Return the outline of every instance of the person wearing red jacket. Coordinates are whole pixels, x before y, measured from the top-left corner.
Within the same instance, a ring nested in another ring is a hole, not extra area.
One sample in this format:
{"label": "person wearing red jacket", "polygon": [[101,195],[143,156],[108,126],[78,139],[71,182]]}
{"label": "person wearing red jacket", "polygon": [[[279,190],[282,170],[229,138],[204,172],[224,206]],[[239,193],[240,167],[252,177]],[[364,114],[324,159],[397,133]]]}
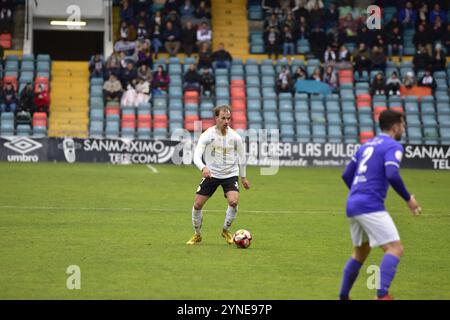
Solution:
{"label": "person wearing red jacket", "polygon": [[36,110],[39,112],[44,112],[49,113],[49,109],[50,99],[47,90],[46,91],[42,85],[38,86],[38,90],[35,95],[34,104],[35,102]]}

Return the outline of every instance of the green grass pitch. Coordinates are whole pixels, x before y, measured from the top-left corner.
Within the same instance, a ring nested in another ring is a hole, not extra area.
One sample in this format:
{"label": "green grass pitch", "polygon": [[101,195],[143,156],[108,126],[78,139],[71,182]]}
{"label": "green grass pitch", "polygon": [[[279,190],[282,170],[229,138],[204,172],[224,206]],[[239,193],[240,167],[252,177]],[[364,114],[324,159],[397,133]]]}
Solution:
{"label": "green grass pitch", "polygon": [[[344,212],[347,191],[340,177],[342,169],[326,168],[282,168],[275,176],[261,176],[257,167],[247,169],[252,190],[242,190],[238,215],[231,230],[243,228],[252,231],[254,240],[250,248],[245,250],[227,245],[220,235],[225,215],[226,203],[220,188],[204,208],[203,241],[199,246],[188,246],[184,243],[192,236],[191,209],[200,174],[193,166],[175,166],[157,165],[158,174],[143,165],[117,166],[102,164],[16,164],[0,163],[0,299],[337,299],[342,269],[351,251],[349,228]],[[392,294],[398,299],[450,299],[450,172],[402,170],[405,183],[423,206],[423,214],[417,218],[412,216],[403,202],[393,191],[389,191],[387,206],[396,223],[405,247],[405,253],[391,288]],[[373,299],[376,291],[367,289],[367,266],[380,263],[381,249],[375,249],[364,266],[351,294],[354,299]],[[81,269],[81,290],[68,290],[66,268],[75,264]]]}

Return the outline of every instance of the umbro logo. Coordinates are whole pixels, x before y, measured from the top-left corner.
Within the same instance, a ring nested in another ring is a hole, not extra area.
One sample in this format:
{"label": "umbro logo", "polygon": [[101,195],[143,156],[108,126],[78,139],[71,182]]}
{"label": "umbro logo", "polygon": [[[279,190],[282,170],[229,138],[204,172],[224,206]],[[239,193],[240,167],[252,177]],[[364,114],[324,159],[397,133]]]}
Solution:
{"label": "umbro logo", "polygon": [[5,147],[23,155],[24,155],[38,149],[42,147],[42,144],[26,137],[19,137],[13,139],[9,142],[6,142],[4,145]]}

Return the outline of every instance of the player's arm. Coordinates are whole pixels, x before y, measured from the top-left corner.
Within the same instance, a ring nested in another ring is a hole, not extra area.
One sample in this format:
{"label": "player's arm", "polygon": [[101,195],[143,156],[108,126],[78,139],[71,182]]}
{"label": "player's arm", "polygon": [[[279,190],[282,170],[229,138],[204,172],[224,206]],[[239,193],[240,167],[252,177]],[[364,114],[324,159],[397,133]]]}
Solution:
{"label": "player's arm", "polygon": [[205,178],[210,178],[211,174],[209,169],[204,163],[202,159],[202,157],[207,145],[207,139],[208,141],[206,134],[201,134],[200,137],[194,152],[194,160],[193,158],[194,163],[201,172],[202,170],[202,176]]}
{"label": "player's arm", "polygon": [[386,153],[385,160],[385,174],[387,179],[392,187],[397,193],[401,197],[403,198],[412,212],[412,213],[416,215],[420,213],[420,206],[413,196],[409,193],[401,177],[399,172],[401,159],[403,154],[403,149],[398,148],[394,148]]}
{"label": "player's arm", "polygon": [[250,183],[247,178],[246,175],[246,162],[245,149],[245,145],[241,137],[238,134],[237,141],[237,149],[239,165],[242,184],[246,190],[250,188]]}
{"label": "player's arm", "polygon": [[350,189],[353,182],[353,181],[357,166],[357,161],[354,155],[351,160],[347,165],[342,175],[342,178],[349,189]]}

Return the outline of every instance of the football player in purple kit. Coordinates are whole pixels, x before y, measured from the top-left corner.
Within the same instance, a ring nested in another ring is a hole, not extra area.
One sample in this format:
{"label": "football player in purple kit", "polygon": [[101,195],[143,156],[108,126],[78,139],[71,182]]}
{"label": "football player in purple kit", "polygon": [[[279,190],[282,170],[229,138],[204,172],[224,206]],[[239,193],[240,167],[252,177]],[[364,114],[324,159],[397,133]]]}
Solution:
{"label": "football player in purple kit", "polygon": [[393,300],[388,291],[396,272],[397,266],[403,253],[403,247],[396,226],[385,208],[384,203],[389,185],[406,201],[407,205],[414,215],[418,215],[421,209],[419,204],[407,190],[399,173],[400,164],[404,151],[403,147],[399,142],[405,129],[404,118],[402,114],[391,110],[386,110],[380,114],[379,122],[381,133],[360,147],[347,166],[342,176],[343,179],[350,190],[347,200],[346,211],[350,226],[351,236],[354,247],[353,253],[344,268],[343,277],[339,298],[343,300],[348,300],[350,290],[358,275],[360,269],[370,252],[371,248],[379,246],[383,249],[384,255],[380,265],[380,286],[377,291],[377,299],[384,300]]}

